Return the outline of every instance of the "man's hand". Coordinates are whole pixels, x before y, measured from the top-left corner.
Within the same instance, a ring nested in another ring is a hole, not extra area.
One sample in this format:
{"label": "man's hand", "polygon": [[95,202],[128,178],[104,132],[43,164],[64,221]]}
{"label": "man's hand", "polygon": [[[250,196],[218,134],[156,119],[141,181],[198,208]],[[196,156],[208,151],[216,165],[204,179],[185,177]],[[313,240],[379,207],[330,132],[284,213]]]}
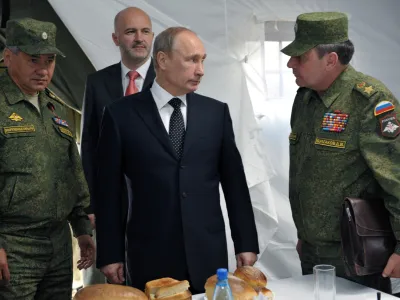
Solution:
{"label": "man's hand", "polygon": [[390,257],[384,270],[383,271],[382,276],[385,277],[400,278],[400,255],[393,253]]}
{"label": "man's hand", "polygon": [[95,254],[95,246],[92,237],[89,235],[82,235],[77,238],[78,239],[78,243],[80,250],[80,260],[78,260],[77,265],[78,269],[80,270],[89,268],[93,263],[94,262]]}
{"label": "man's hand", "polygon": [[296,246],[296,250],[299,256],[300,257],[301,257],[301,253],[302,241],[299,239]]}
{"label": "man's hand", "polygon": [[257,260],[257,256],[255,253],[249,252],[244,252],[236,255],[237,265],[237,267],[246,266],[253,266],[254,264]]}
{"label": "man's hand", "polygon": [[90,221],[92,228],[93,229],[95,229],[96,226],[95,221],[95,215],[93,214],[88,214],[88,217]]}
{"label": "man's hand", "polygon": [[115,264],[110,264],[103,267],[100,270],[107,278],[110,283],[117,284],[121,284],[125,281],[124,274],[124,267],[123,263],[113,263]]}
{"label": "man's hand", "polygon": [[0,250],[0,286],[3,286],[8,285],[8,284],[10,280],[10,274],[8,266],[7,257],[5,250],[2,247]]}

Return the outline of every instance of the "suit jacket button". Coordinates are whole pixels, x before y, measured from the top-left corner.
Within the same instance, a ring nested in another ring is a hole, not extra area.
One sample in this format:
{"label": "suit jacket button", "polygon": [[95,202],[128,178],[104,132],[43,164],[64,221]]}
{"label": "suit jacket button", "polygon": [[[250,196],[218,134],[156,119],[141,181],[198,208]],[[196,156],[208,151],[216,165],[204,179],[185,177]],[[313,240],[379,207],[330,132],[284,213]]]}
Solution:
{"label": "suit jacket button", "polygon": [[187,195],[184,191],[182,194],[183,199],[184,198],[188,197],[187,196]]}
{"label": "suit jacket button", "polygon": [[185,169],[187,167],[185,165],[181,165],[180,167],[181,169]]}

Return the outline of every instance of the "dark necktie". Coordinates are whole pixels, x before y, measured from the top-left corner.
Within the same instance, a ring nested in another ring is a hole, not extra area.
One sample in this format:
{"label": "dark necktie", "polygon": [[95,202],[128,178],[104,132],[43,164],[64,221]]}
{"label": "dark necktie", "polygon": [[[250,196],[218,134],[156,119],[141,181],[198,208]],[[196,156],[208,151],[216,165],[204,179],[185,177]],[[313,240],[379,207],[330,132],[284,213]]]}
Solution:
{"label": "dark necktie", "polygon": [[185,133],[185,129],[183,116],[180,108],[181,106],[181,100],[178,98],[174,98],[168,102],[174,109],[170,119],[169,128],[169,134],[173,147],[175,150],[179,159],[182,157],[184,140]]}

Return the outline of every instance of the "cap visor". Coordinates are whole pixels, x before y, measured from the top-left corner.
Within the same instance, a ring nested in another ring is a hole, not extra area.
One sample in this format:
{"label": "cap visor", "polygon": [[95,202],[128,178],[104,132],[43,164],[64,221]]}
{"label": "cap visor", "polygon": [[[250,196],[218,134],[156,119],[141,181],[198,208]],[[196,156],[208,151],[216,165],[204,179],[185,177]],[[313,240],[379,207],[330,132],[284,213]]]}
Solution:
{"label": "cap visor", "polygon": [[299,42],[295,40],[287,46],[281,50],[281,52],[289,56],[293,57],[300,56],[303,54],[316,46],[315,44],[305,43]]}
{"label": "cap visor", "polygon": [[51,54],[55,54],[65,57],[65,55],[59,50],[55,47],[51,46],[42,47],[28,46],[18,46],[19,49],[24,52],[30,55],[34,55]]}

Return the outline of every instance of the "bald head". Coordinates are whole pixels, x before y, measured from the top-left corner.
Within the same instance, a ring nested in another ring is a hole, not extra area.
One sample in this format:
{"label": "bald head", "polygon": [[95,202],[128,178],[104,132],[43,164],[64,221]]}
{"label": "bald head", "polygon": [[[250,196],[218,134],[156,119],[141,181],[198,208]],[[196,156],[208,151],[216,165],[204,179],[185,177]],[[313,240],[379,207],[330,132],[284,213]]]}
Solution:
{"label": "bald head", "polygon": [[126,23],[126,21],[132,18],[141,18],[146,19],[149,24],[151,30],[152,28],[151,20],[147,13],[140,9],[141,8],[133,7],[128,7],[118,12],[114,19],[114,31],[117,32],[118,30],[119,25],[123,25],[120,23]]}
{"label": "bald head", "polygon": [[123,64],[132,70],[135,70],[149,59],[154,35],[152,31],[152,24],[149,16],[141,9],[134,7],[129,7],[116,14],[114,22],[114,32],[112,36],[114,42],[120,49]]}

